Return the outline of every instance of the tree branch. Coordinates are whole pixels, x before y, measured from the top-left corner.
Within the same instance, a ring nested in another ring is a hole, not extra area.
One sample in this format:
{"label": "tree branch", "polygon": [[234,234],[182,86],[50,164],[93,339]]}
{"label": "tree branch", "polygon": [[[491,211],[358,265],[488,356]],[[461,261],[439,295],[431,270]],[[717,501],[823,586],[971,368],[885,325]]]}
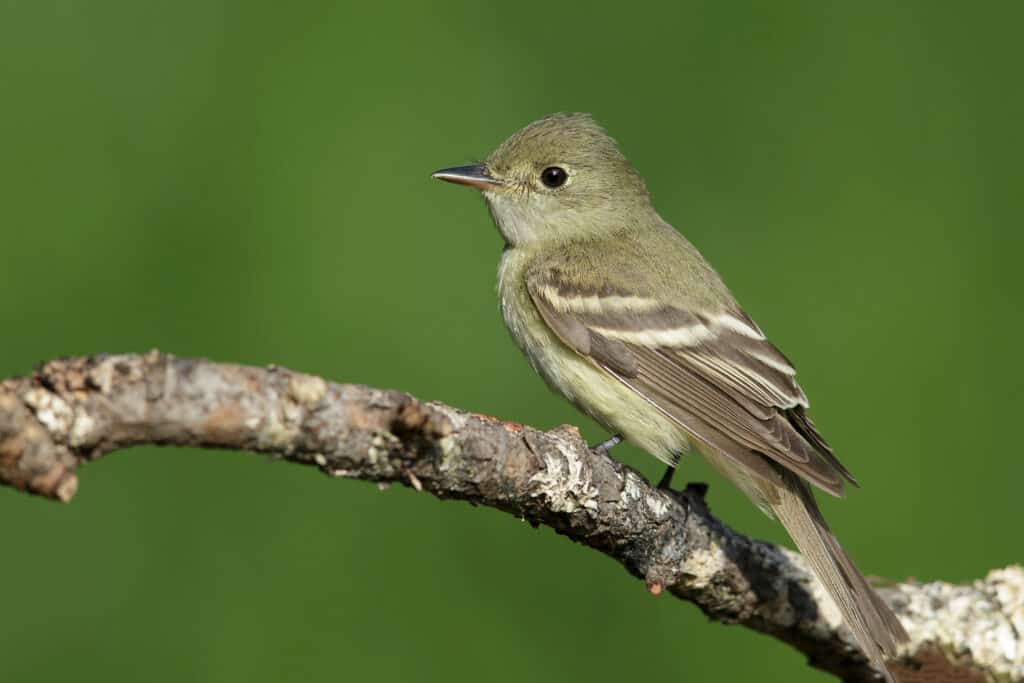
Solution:
{"label": "tree branch", "polygon": [[[837,611],[796,553],[741,535],[711,516],[698,490],[672,494],[653,488],[631,468],[589,450],[573,426],[546,432],[469,413],[438,403],[423,403],[404,393],[341,384],[275,367],[265,369],[176,358],[155,351],[149,354],[62,359],[42,365],[32,376],[0,382],[0,483],[66,502],[77,492],[76,468],[116,449],[143,444],[208,447],[267,453],[300,464],[315,466],[330,476],[405,484],[443,498],[461,499],[503,510],[537,525],[541,524],[615,559],[656,594],[664,591],[695,604],[715,621],[740,624],[778,638],[806,654],[811,664],[849,681],[876,681],[875,673],[857,650]],[[911,633],[912,642],[898,672],[901,681],[984,680],[985,674],[1005,680],[1024,681],[1024,570],[1016,566],[994,571],[970,586],[907,582],[880,590]]]}

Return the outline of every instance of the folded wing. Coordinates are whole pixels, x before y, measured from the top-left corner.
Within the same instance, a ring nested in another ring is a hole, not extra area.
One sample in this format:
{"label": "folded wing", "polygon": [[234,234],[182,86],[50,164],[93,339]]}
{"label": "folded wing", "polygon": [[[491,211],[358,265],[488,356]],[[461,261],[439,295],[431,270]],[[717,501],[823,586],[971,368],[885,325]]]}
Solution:
{"label": "folded wing", "polygon": [[844,482],[857,483],[840,463],[806,414],[807,398],[795,379],[795,370],[782,353],[769,342],[754,322],[738,308],[713,311],[688,310],[660,303],[656,298],[606,289],[598,292],[581,291],[571,280],[561,277],[558,268],[540,268],[528,275],[528,291],[542,318],[562,342],[631,388],[684,429],[763,478],[773,481],[780,475],[764,456],[835,496],[842,495]]}

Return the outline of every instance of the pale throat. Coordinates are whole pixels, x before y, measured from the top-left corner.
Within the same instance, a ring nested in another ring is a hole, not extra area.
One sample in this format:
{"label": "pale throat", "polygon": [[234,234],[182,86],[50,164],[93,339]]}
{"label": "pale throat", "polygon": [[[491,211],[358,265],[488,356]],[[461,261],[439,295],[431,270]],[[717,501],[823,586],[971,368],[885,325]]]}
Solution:
{"label": "pale throat", "polygon": [[507,244],[514,248],[542,242],[565,242],[580,238],[607,235],[627,225],[635,225],[637,215],[652,224],[660,219],[646,200],[642,204],[628,203],[613,204],[605,203],[589,207],[578,202],[571,204],[563,199],[532,192],[510,192],[506,190],[490,191],[484,189],[482,193],[494,221]]}
{"label": "pale throat", "polygon": [[483,194],[495,223],[507,243],[513,248],[537,241],[545,232],[553,212],[545,198],[523,194],[510,195],[500,192],[483,191]]}
{"label": "pale throat", "polygon": [[593,211],[570,206],[563,200],[536,193],[515,193],[484,191],[483,195],[488,205],[493,219],[508,245],[512,248],[549,241],[561,242],[589,234],[600,233],[607,222],[600,214]]}

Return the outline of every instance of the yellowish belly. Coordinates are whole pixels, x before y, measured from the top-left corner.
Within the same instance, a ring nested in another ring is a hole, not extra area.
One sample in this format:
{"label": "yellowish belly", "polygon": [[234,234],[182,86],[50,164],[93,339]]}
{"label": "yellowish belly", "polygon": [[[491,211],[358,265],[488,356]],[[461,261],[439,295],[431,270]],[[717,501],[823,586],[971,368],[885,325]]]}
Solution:
{"label": "yellowish belly", "polygon": [[622,434],[625,438],[664,462],[671,463],[689,449],[689,441],[685,432],[635,392],[566,346],[549,330],[537,311],[526,287],[524,273],[529,264],[530,253],[522,249],[509,249],[504,253],[499,274],[499,290],[502,314],[509,331],[534,368],[553,389],[614,433]]}

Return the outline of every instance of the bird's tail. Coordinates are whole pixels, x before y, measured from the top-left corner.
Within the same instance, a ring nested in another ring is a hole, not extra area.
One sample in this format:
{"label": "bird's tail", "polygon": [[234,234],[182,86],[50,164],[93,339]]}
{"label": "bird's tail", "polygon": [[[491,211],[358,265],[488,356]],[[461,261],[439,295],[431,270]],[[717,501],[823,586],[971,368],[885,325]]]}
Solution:
{"label": "bird's tail", "polygon": [[899,644],[909,639],[907,633],[894,614],[873,589],[842,548],[830,530],[817,505],[809,486],[797,476],[787,471],[782,473],[784,485],[776,488],[768,498],[770,508],[785,527],[814,572],[836,604],[855,639],[873,665],[885,673],[888,681],[893,680],[884,660],[896,655]]}

